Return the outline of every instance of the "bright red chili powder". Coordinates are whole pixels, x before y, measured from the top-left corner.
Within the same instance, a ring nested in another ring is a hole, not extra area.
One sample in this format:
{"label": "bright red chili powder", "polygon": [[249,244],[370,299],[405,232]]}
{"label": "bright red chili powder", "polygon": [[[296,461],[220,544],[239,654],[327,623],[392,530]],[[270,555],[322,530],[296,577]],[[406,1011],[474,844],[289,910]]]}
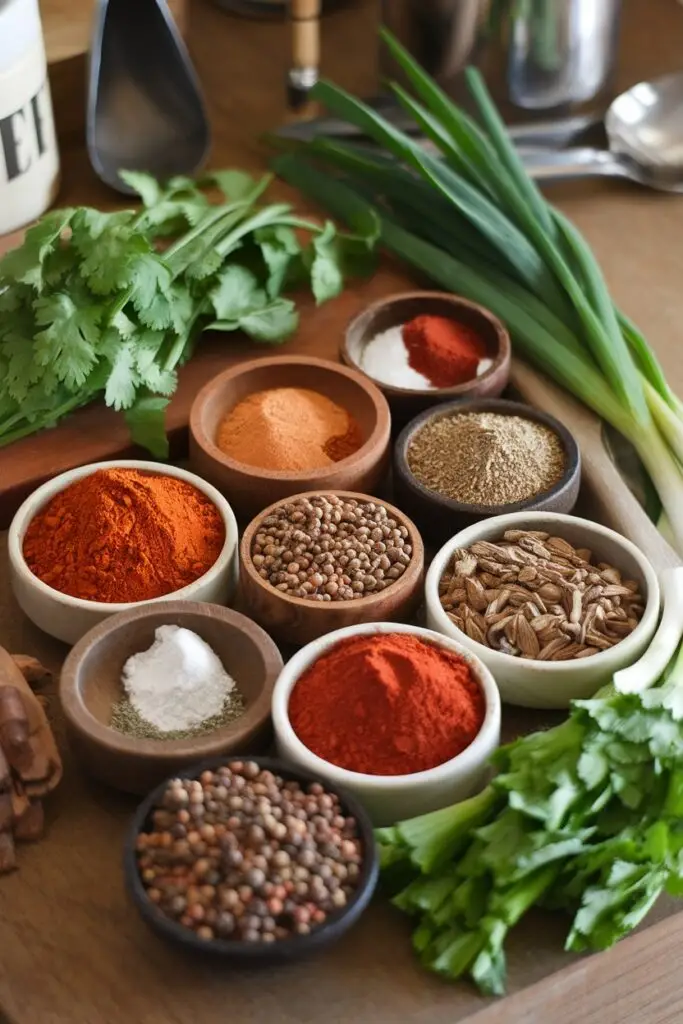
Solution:
{"label": "bright red chili powder", "polygon": [[432,386],[440,388],[455,386],[476,377],[479,361],[488,355],[485,344],[473,328],[444,317],[420,315],[403,326],[402,335],[408,354],[410,366],[429,380]]}
{"label": "bright red chili powder", "polygon": [[287,713],[296,735],[314,753],[333,764],[352,771],[386,776],[425,771],[453,758],[473,742],[482,725],[485,713],[485,698],[465,659],[408,633],[359,635],[343,640],[319,658],[297,681],[291,694]]}

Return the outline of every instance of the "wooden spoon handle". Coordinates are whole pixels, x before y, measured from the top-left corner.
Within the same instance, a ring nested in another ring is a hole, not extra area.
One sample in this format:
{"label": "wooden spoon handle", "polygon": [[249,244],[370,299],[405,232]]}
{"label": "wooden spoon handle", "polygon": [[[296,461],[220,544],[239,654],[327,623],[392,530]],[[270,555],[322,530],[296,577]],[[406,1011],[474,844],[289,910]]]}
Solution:
{"label": "wooden spoon handle", "polygon": [[290,119],[301,120],[310,120],[318,111],[318,106],[309,99],[309,91],[317,81],[320,63],[320,32],[321,0],[290,0],[290,17],[292,25],[292,51],[291,64],[288,76],[288,104],[290,112]]}

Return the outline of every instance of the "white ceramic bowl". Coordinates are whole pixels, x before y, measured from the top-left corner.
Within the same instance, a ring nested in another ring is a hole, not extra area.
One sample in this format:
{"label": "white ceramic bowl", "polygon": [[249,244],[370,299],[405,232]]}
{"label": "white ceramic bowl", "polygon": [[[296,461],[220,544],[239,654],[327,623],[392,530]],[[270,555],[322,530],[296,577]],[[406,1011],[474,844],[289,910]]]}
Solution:
{"label": "white ceramic bowl", "polygon": [[[149,461],[123,460],[96,463],[70,470],[42,485],[27,498],[15,514],[9,529],[8,545],[11,586],[20,607],[32,622],[45,632],[69,644],[74,644],[89,630],[108,616],[145,604],[172,599],[227,604],[234,593],[238,571],[238,528],[232,508],[218,490],[197,476],[182,469]],[[77,480],[99,469],[124,468],[173,477],[192,485],[206,495],[219,510],[225,526],[225,542],[217,560],[204,575],[180,590],[144,602],[106,603],[75,598],[54,589],[43,582],[30,571],[23,556],[23,539],[29,524],[38,512],[58,493]]]}
{"label": "white ceramic bowl", "polygon": [[[501,712],[499,692],[492,675],[480,659],[461,644],[427,629],[401,624],[384,622],[355,625],[337,630],[309,643],[286,663],[276,682],[273,694],[272,716],[278,753],[284,760],[329,781],[334,786],[342,786],[355,795],[367,809],[375,825],[382,826],[447,806],[471,795],[485,784],[489,776],[488,759],[499,745]],[[315,754],[301,742],[291,725],[288,713],[289,698],[295,684],[303,672],[325,652],[343,639],[356,635],[377,633],[407,633],[456,653],[466,659],[484,694],[486,705],[485,717],[480,731],[469,747],[447,762],[427,771],[397,776],[379,776],[355,772],[333,765]]]}
{"label": "white ceramic bowl", "polygon": [[[546,512],[519,512],[485,519],[459,532],[440,549],[431,564],[425,583],[427,623],[430,628],[456,640],[482,660],[494,674],[504,702],[527,707],[544,708],[566,708],[572,699],[589,698],[619,670],[632,664],[644,653],[656,629],[660,603],[660,591],[656,574],[651,564],[635,545],[615,531],[591,521],[565,514]],[[456,548],[466,548],[478,541],[497,542],[509,528],[545,531],[565,539],[576,547],[591,549],[595,561],[603,561],[617,568],[628,578],[637,580],[646,601],[642,619],[632,633],[610,649],[579,661],[543,662],[512,656],[489,648],[471,639],[453,623],[442,607],[439,598],[439,582]]]}

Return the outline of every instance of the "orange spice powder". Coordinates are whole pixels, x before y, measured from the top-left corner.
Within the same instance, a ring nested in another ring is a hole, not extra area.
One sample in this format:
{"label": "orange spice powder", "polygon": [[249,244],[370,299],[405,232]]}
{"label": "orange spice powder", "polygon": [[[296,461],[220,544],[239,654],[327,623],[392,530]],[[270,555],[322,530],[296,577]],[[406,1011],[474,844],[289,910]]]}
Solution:
{"label": "orange spice powder", "polygon": [[339,461],[354,453],[364,443],[360,428],[348,411],[325,396],[312,390],[284,387],[254,393],[237,404],[223,419],[218,428],[216,443],[224,453],[237,461],[265,470],[293,472],[315,470]]}
{"label": "orange spice powder", "polygon": [[207,496],[187,482],[171,476],[117,467],[99,470],[72,483],[52,499],[31,521],[24,537],[23,554],[29,569],[42,581],[57,590],[77,598],[110,603],[142,601],[172,593],[193,582],[209,570],[219,556],[225,540],[225,527],[220,512]]}

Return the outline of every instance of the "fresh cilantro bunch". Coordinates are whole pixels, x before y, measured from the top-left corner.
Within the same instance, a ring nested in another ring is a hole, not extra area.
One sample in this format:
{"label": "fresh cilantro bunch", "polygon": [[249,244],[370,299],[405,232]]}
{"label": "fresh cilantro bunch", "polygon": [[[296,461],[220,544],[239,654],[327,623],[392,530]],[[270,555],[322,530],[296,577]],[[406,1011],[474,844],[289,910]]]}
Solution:
{"label": "fresh cilantro bunch", "polygon": [[611,687],[592,700],[574,702],[568,719],[556,728],[524,737],[496,752],[494,761],[499,773],[486,790],[466,802],[377,831],[386,880],[400,889],[393,903],[419,920],[412,941],[424,966],[451,979],[469,975],[485,994],[504,994],[506,975],[504,945],[508,932],[533,905],[562,909],[573,916],[565,948],[576,951],[606,949],[637,926],[662,892],[683,896],[683,645],[658,685],[641,693],[616,693]]}
{"label": "fresh cilantro bunch", "polygon": [[[168,453],[163,414],[177,383],[177,368],[189,359],[202,330],[243,331],[256,342],[278,343],[294,333],[298,320],[295,303],[282,293],[308,280],[318,303],[339,294],[349,261],[367,256],[374,240],[374,224],[365,237],[338,236],[331,222],[321,226],[295,216],[288,204],[257,205],[271,178],[256,181],[240,171],[221,171],[198,182],[179,176],[162,185],[146,174],[129,172],[124,176],[142,197],[143,209],[104,213],[87,207],[53,210],[26,232],[24,243],[0,260],[0,447],[54,424],[70,412],[103,394],[106,405],[124,411],[133,439],[161,458]],[[207,190],[218,190],[223,201],[212,204]],[[307,246],[298,241],[302,231],[310,237]]]}

